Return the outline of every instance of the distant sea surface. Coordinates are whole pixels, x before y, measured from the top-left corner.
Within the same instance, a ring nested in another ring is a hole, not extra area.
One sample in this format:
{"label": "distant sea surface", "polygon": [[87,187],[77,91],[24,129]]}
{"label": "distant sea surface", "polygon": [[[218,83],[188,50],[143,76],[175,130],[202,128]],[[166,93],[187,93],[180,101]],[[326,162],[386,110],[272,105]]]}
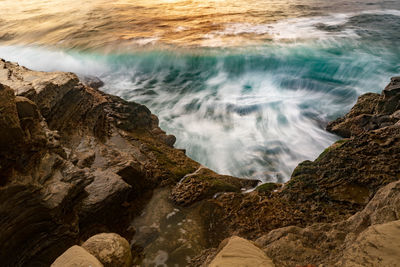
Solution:
{"label": "distant sea surface", "polygon": [[219,173],[268,181],[287,182],[295,166],[303,160],[314,160],[323,150],[339,138],[323,130],[328,121],[346,113],[360,94],[367,92],[380,92],[391,76],[400,75],[400,1],[354,0],[196,0],[103,1],[99,0],[76,1],[57,0],[0,0],[0,57],[37,70],[54,70],[71,71],[81,75],[96,75],[105,82],[104,91],[145,105],[159,117],[162,128],[177,137],[176,147],[185,148],[189,156]]}

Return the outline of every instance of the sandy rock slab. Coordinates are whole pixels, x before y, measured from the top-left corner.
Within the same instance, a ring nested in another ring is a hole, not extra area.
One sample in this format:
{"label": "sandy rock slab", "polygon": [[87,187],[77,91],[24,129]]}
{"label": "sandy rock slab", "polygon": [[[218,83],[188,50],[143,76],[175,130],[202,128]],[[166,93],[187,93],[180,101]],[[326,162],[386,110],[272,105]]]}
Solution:
{"label": "sandy rock slab", "polygon": [[336,266],[356,267],[373,266],[382,266],[393,267],[400,266],[400,220],[395,221],[383,224],[370,226],[362,233],[358,237],[354,244],[345,250],[343,258]]}
{"label": "sandy rock slab", "polygon": [[275,267],[271,259],[267,257],[263,251],[251,242],[245,239],[241,238],[237,236],[232,237],[224,240],[220,245],[220,250],[217,254],[213,261],[207,266],[212,267],[231,267],[235,266],[240,267]]}
{"label": "sandy rock slab", "polygon": [[119,235],[114,233],[103,233],[91,237],[80,246],[75,245],[71,247],[55,260],[51,266],[52,267],[118,267],[132,267],[132,256],[130,246],[127,240],[123,238]]}
{"label": "sandy rock slab", "polygon": [[66,251],[59,257],[56,260],[51,266],[52,267],[103,267],[99,260],[83,248],[79,246],[73,246]]}

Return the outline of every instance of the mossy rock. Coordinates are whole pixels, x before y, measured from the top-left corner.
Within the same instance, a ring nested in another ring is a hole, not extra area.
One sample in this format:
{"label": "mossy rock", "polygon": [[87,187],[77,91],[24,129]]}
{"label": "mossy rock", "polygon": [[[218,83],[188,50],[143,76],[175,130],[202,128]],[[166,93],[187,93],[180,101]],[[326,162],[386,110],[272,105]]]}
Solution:
{"label": "mossy rock", "polygon": [[279,188],[280,186],[281,188],[281,185],[276,183],[265,183],[261,185],[260,185],[256,188],[256,192],[257,191],[260,193],[269,193]]}
{"label": "mossy rock", "polygon": [[197,201],[208,198],[212,198],[215,194],[225,192],[241,192],[242,188],[248,189],[253,188],[257,185],[258,181],[254,180],[242,179],[224,175],[220,175],[206,168],[202,168],[188,176],[174,187],[172,191],[171,199],[177,204],[185,206],[190,205]]}
{"label": "mossy rock", "polygon": [[343,139],[336,141],[336,142],[327,148],[320,154],[316,160],[317,161],[321,160],[324,157],[330,152],[334,150],[339,148],[346,143],[349,139]]}

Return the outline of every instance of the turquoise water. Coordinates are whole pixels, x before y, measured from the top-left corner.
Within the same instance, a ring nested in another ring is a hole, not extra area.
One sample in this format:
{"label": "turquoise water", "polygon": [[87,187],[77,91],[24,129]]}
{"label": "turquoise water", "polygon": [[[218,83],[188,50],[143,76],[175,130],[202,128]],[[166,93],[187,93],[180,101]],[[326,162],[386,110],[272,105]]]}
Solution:
{"label": "turquoise water", "polygon": [[[183,47],[178,45],[166,47],[154,43],[123,49],[107,50],[85,49],[38,45],[34,43],[25,44],[5,43],[0,46],[0,56],[38,70],[54,70],[73,71],[81,75],[96,75],[105,81],[104,91],[144,104],[160,118],[161,128],[177,136],[176,147],[186,149],[188,155],[206,166],[223,174],[260,179],[264,181],[286,181],[297,164],[306,159],[313,160],[328,146],[339,138],[323,130],[327,122],[347,112],[360,94],[367,92],[380,92],[391,77],[400,73],[400,10],[373,10],[310,16],[292,17],[262,24],[240,23],[230,23],[223,28],[208,34],[205,39],[215,41],[212,45]],[[245,39],[247,35],[264,37],[255,42],[231,46],[225,45],[225,37],[240,36]]]}

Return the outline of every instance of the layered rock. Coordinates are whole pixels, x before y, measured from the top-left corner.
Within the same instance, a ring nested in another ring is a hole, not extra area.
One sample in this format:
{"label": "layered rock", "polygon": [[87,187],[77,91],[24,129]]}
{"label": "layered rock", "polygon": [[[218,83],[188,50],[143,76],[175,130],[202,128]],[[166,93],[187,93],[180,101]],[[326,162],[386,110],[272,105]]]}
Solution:
{"label": "layered rock", "polygon": [[256,243],[264,248],[265,252],[274,259],[275,263],[281,266],[305,265],[311,263],[317,265],[322,263],[328,266],[395,266],[399,256],[398,224],[400,217],[400,197],[399,190],[400,182],[396,181],[389,184],[379,190],[364,209],[345,220],[334,223],[317,223],[304,228],[293,226],[276,229],[259,238]]}
{"label": "layered rock", "polygon": [[[250,193],[242,193],[255,186],[258,182],[218,175],[185,156],[184,151],[172,148],[176,138],[167,134],[159,128],[157,118],[145,107],[101,92],[80,82],[75,74],[58,72],[48,73],[32,71],[13,63],[0,61],[0,172],[0,261],[3,266],[47,266],[69,247],[99,232],[116,232],[129,238],[128,222],[139,213],[154,189],[159,186],[172,186],[170,198],[173,203],[193,210],[207,249],[190,265],[202,265],[207,258],[211,261],[219,243],[229,236],[238,235],[256,241],[277,266],[320,264],[331,266],[377,266],[377,259],[389,266],[398,260],[393,254],[399,248],[387,246],[387,242],[396,242],[400,209],[399,197],[400,129],[399,119],[400,79],[395,77],[381,94],[368,94],[360,97],[354,108],[345,116],[328,125],[328,130],[347,138],[328,147],[315,161],[302,162],[295,170],[289,182],[283,185],[270,183],[260,186]],[[91,241],[117,249],[127,250],[126,244],[113,246],[115,239],[108,236]],[[107,266],[109,257],[100,256],[102,249],[97,250],[87,243],[87,249],[98,256],[99,264]],[[71,255],[80,254],[79,259],[88,260],[81,249],[74,248]],[[375,248],[371,246],[371,241],[382,245]],[[92,84],[90,80],[86,83],[98,87],[100,82]]]}
{"label": "layered rock", "polygon": [[392,125],[396,123],[400,120],[400,77],[393,77],[387,87],[383,90],[382,94],[367,93],[359,97],[358,101],[348,114],[328,124],[327,130],[337,134],[343,137],[349,137],[362,134],[367,131],[373,130]]}
{"label": "layered rock", "polygon": [[137,214],[154,188],[160,185],[174,184],[187,174],[195,171],[200,165],[186,157],[183,152],[172,147],[175,137],[166,135],[158,126],[158,119],[144,106],[109,95],[82,84],[75,74],[59,72],[48,73],[32,71],[16,64],[0,60],[0,199],[0,260],[3,266],[47,266],[67,248],[90,235],[105,231],[114,231],[128,236],[127,228],[131,215]]}
{"label": "layered rock", "polygon": [[212,197],[217,194],[225,192],[239,192],[253,188],[260,182],[256,180],[247,180],[225,175],[219,175],[212,171],[201,166],[197,171],[184,177],[173,189],[171,195],[171,199],[178,205],[187,206],[203,199]]}

